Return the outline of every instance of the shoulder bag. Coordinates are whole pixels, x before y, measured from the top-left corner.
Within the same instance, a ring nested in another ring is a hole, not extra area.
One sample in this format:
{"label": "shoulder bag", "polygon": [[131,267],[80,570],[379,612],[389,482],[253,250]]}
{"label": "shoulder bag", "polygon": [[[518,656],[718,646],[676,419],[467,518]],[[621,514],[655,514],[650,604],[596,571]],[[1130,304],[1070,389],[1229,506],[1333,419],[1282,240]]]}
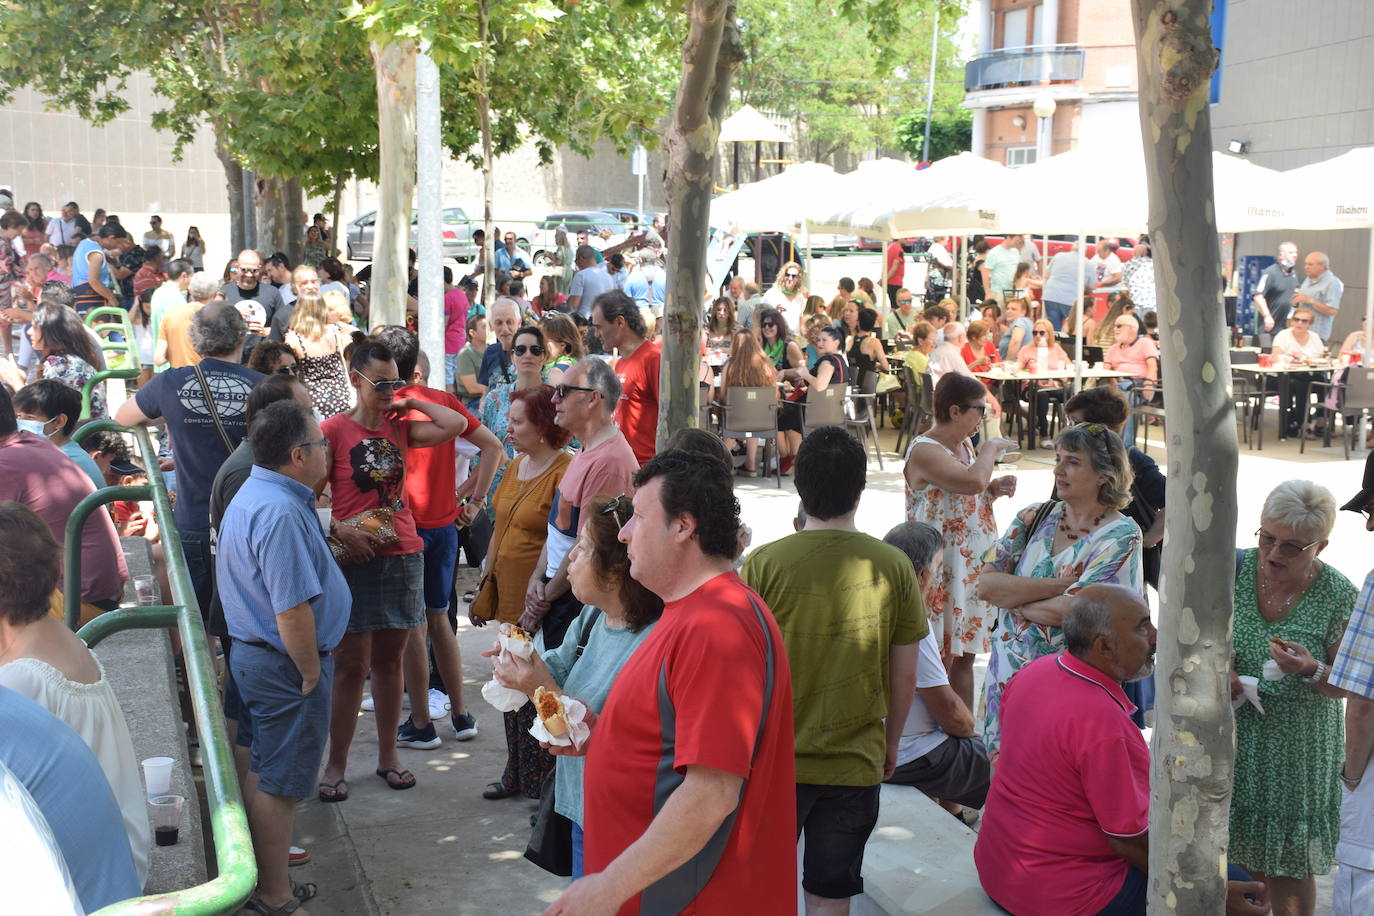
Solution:
{"label": "shoulder bag", "polygon": [[[555,767],[545,778],[541,792],[539,808],[524,857],[552,874],[567,877],[572,876],[572,822],[555,810]],[[573,665],[581,657],[587,645],[594,627],[602,613],[598,607],[593,609],[577,643]]]}
{"label": "shoulder bag", "polygon": [[211,394],[206,377],[199,363],[194,363],[192,367],[200,386],[204,402],[212,418],[228,454],[232,454],[236,447],[236,443],[232,442],[222,422],[217,405]]}

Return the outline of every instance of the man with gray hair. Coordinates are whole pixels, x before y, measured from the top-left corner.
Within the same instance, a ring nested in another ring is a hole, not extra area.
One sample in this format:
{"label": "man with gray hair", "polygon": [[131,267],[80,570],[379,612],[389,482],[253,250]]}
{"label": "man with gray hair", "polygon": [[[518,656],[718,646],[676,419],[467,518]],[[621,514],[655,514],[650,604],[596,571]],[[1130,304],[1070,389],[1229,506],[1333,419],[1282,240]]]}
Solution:
{"label": "man with gray hair", "polygon": [[1292,241],[1285,241],[1278,245],[1276,261],[1264,269],[1256,285],[1252,300],[1264,331],[1271,332],[1285,329],[1291,308],[1293,294],[1299,281],[1296,271],[1298,248]]}
{"label": "man with gray hair", "polygon": [[[914,787],[935,798],[940,805],[971,826],[979,815],[966,809],[982,809],[990,786],[991,772],[987,749],[975,732],[973,713],[950,684],[948,674],[940,656],[940,647],[933,630],[920,641],[915,696],[906,718],[898,748],[895,772],[886,782]],[[938,528],[923,522],[903,522],[888,532],[882,540],[905,553],[915,569],[917,584],[927,607],[941,605],[931,596],[932,585],[939,580],[945,542]]]}
{"label": "man with gray hair", "polygon": [[556,491],[545,544],[528,585],[526,609],[519,623],[528,629],[531,625],[546,629],[546,644],[557,645],[571,620],[580,612],[580,603],[571,593],[567,577],[568,555],[587,519],[584,512],[596,496],[628,494],[633,491],[633,477],[640,467],[633,451],[612,418],[622,389],[614,371],[598,357],[587,357],[568,369],[554,390],[555,424],[569,431],[583,446],[568,465]]}
{"label": "man with gray hair", "polygon": [[240,364],[248,328],[236,307],[228,302],[214,301],[199,308],[190,320],[189,341],[200,362],[158,374],[117,410],[115,421],[128,426],[144,424],[159,418],[165,419],[177,475],[177,495],[173,516],[180,532],[187,564],[202,614],[210,608],[211,561],[209,527],[209,500],[216,472],[246,434],[246,397],[263,375]]}
{"label": "man with gray hair", "polygon": [[1291,302],[1295,308],[1300,305],[1308,307],[1316,314],[1310,330],[1329,346],[1335,316],[1339,311],[1344,288],[1343,283],[1330,269],[1328,256],[1321,252],[1315,251],[1308,254],[1304,260],[1304,269],[1306,276],[1298,290],[1292,295]]}
{"label": "man with gray hair", "polygon": [[[934,382],[938,384],[941,377],[951,371],[973,376],[962,355],[962,348],[967,338],[966,331],[963,325],[956,321],[951,321],[943,327],[943,340],[929,355],[928,369]],[[994,399],[988,399],[989,410],[998,402]]]}
{"label": "man with gray hair", "polygon": [[[1150,761],[1147,745],[1129,716],[1134,708],[1121,687],[1123,682],[1141,680],[1153,672],[1156,632],[1147,606],[1138,591],[1119,585],[1092,585],[1078,592],[1062,625],[1068,651],[1040,658],[1020,670],[1002,692],[1002,743],[973,857],[984,889],[997,904],[1019,916],[1057,916],[1070,913],[1143,912],[1149,862]],[[1265,885],[1232,866],[1226,913],[1258,915],[1269,912]]]}

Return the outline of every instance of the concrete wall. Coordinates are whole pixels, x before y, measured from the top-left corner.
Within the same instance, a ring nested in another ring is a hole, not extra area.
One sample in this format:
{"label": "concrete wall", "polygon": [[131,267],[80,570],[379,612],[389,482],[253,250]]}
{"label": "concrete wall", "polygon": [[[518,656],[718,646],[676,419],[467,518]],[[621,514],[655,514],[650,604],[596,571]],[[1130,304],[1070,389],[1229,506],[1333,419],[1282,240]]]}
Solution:
{"label": "concrete wall", "polygon": [[[1374,145],[1374,4],[1363,0],[1311,0],[1299,8],[1280,0],[1230,0],[1220,103],[1212,108],[1213,145],[1223,151],[1230,139],[1249,143],[1248,159],[1270,168],[1289,169],[1336,156],[1354,147]],[[1301,254],[1320,249],[1331,257],[1331,268],[1345,283],[1345,297],[1332,334],[1339,339],[1358,326],[1369,291],[1367,282],[1369,237],[1366,229],[1317,232],[1254,233],[1237,236],[1237,255],[1272,253],[1281,240],[1292,239]]]}

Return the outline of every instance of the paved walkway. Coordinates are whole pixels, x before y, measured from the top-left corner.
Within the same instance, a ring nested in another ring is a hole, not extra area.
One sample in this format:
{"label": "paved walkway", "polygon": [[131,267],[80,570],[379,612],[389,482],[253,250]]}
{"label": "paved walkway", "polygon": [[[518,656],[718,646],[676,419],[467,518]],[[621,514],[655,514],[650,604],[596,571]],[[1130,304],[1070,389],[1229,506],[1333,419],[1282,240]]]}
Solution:
{"label": "paved walkway", "polygon": [[[401,750],[402,759],[418,778],[417,788],[399,792],[388,789],[375,774],[375,731],[371,713],[362,713],[350,760],[350,800],[338,805],[303,802],[297,842],[312,849],[316,862],[292,873],[294,878],[319,882],[321,896],[308,907],[313,914],[356,914],[374,912],[396,916],[440,913],[511,916],[540,913],[565,884],[522,859],[535,802],[519,799],[488,801],[479,797],[483,786],[500,775],[506,757],[501,717],[480,698],[479,690],[491,670],[479,653],[490,646],[491,636],[459,620],[467,693],[481,730],[475,741],[459,744],[444,730],[445,744],[433,751]],[[1264,496],[1277,481],[1306,476],[1329,486],[1342,503],[1358,488],[1363,461],[1340,461],[1340,451],[1313,450],[1299,463],[1295,445],[1251,453],[1242,448],[1238,529],[1240,544],[1250,543]],[[740,480],[736,488],[756,545],[789,534],[798,503],[790,479],[778,490],[771,481]],[[904,519],[903,488],[899,462],[889,453],[884,472],[872,466],[858,518],[860,528],[879,536]],[[1341,513],[1325,558],[1358,584],[1368,569],[1371,539],[1354,513]],[[1050,490],[1050,452],[1037,451],[1019,461],[1017,497],[997,502],[998,524],[1004,528],[1015,510]],[[1329,912],[1331,878],[1319,879],[1319,912]],[[462,570],[464,576],[475,582],[473,571]],[[1157,444],[1150,454],[1163,459]]]}

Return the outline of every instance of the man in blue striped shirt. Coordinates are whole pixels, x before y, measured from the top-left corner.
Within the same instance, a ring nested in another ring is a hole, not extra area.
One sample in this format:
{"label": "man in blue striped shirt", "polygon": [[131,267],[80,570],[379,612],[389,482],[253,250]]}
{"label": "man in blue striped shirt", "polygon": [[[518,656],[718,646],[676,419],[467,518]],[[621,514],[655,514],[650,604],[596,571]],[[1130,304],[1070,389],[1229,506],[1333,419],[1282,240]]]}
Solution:
{"label": "man in blue striped shirt", "polygon": [[309,410],[294,400],[275,402],[258,413],[248,433],[255,465],[223,515],[217,540],[216,573],[228,631],[235,641],[230,664],[251,721],[251,771],[258,779],[249,793],[249,820],[259,871],[258,888],[250,903],[275,909],[314,896],[313,884],[294,889],[287,873],[296,800],[312,794],[327,740],[333,651],[344,635],[351,607],[350,591],[328,545],[315,512],[315,487],[325,479],[329,468],[327,441]]}
{"label": "man in blue striped shirt", "polygon": [[[1346,726],[1346,757],[1341,776],[1346,791],[1342,792],[1341,837],[1335,852],[1338,868],[1333,897],[1333,911],[1338,916],[1374,912],[1374,571],[1364,582],[1327,680],[1330,685],[1347,691]],[[1361,491],[1341,508],[1365,515],[1367,530],[1374,531],[1374,453],[1367,458]]]}

